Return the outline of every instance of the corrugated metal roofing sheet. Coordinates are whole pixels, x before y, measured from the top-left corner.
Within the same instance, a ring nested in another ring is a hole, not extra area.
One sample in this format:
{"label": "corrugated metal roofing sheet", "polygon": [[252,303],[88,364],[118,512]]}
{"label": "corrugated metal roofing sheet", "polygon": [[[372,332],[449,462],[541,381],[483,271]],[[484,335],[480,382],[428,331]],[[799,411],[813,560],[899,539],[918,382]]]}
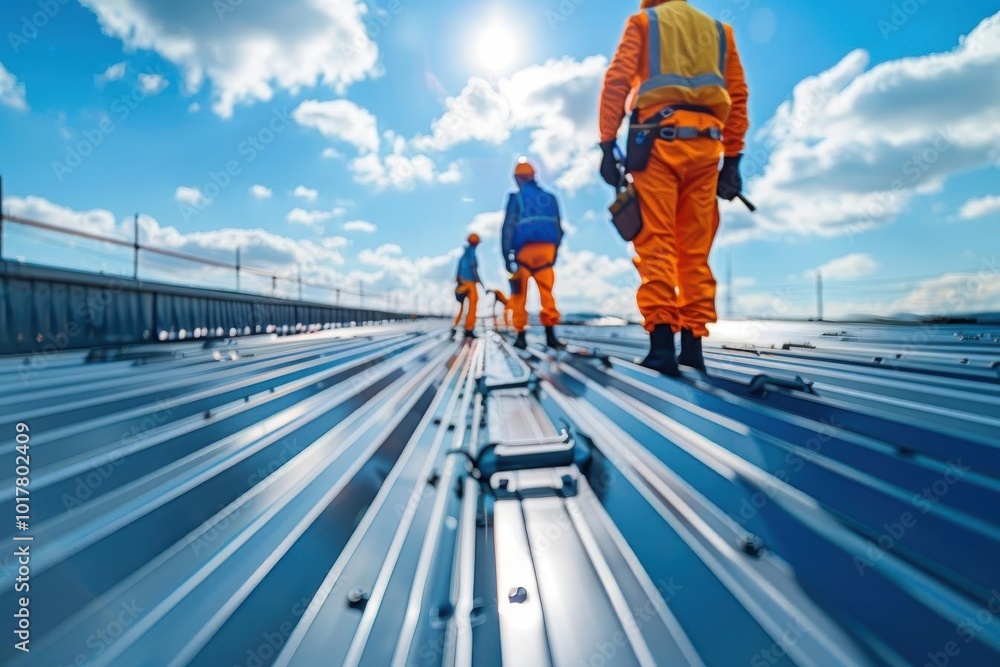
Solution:
{"label": "corrugated metal roofing sheet", "polygon": [[[169,344],[91,357],[78,353],[0,360],[0,420],[6,433],[0,500],[8,515],[7,554],[0,558],[0,606],[14,613],[23,595],[30,595],[31,654],[0,645],[0,663],[40,665],[793,665],[987,665],[1000,663],[1000,392],[998,331],[753,323],[719,327],[718,344],[706,348],[711,377],[662,378],[626,361],[643,350],[641,330],[566,328],[579,350],[555,353],[537,346],[520,356],[497,336],[454,344],[441,329],[399,326],[280,338],[245,338],[231,344]],[[19,422],[30,426],[30,527],[17,531],[13,432]],[[14,590],[19,573],[13,538],[30,536],[30,592]]]}

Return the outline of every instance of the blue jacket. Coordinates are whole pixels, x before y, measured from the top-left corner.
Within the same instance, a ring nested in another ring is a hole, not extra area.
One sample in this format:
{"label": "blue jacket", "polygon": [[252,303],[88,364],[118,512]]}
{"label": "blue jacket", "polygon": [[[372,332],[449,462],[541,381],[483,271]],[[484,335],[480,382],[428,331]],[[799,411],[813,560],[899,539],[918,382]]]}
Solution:
{"label": "blue jacket", "polygon": [[463,254],[459,262],[456,277],[458,280],[470,282],[480,282],[478,271],[478,263],[476,255],[476,248],[469,244],[465,249]]}
{"label": "blue jacket", "polygon": [[557,200],[553,195],[544,190],[534,181],[521,182],[519,191],[509,194],[506,205],[506,214],[502,229],[502,250],[505,263],[509,264],[516,255],[524,246],[534,243],[548,243],[560,246],[563,236],[560,211]]}

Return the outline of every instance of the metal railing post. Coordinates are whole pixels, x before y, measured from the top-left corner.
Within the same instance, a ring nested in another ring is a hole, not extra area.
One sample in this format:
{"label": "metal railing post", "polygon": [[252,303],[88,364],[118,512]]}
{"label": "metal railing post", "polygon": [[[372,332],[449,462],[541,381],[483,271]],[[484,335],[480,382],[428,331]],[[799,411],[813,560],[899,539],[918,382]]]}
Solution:
{"label": "metal railing post", "polygon": [[133,274],[133,280],[138,280],[138,266],[140,245],[139,242],[139,226],[138,221],[139,215],[137,212],[134,216],[134,245],[133,243],[134,251]]}
{"label": "metal railing post", "polygon": [[237,246],[236,251],[236,262],[235,266],[236,276],[236,291],[239,292],[241,287],[240,282],[240,263],[241,259],[240,256],[241,250],[239,246]]}
{"label": "metal railing post", "polygon": [[0,261],[3,261],[3,227],[4,219],[3,179],[0,175]]}

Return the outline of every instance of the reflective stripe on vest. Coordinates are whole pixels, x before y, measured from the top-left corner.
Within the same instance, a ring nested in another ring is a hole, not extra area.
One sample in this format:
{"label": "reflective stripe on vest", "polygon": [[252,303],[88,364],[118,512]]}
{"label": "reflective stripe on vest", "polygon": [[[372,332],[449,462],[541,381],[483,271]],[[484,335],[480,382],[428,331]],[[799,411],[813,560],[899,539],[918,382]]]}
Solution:
{"label": "reflective stripe on vest", "polygon": [[[728,117],[732,104],[724,77],[727,54],[727,40],[723,24],[684,3],[667,3],[646,11],[649,23],[648,47],[649,55],[649,79],[641,84],[637,101],[640,110],[652,110],[673,104],[705,107],[723,122]],[[710,35],[717,43],[717,49],[712,49],[711,54],[705,52],[704,35]],[[669,28],[670,52],[663,51],[664,28]]]}
{"label": "reflective stripe on vest", "polygon": [[559,209],[554,196],[535,185],[524,184],[515,195],[520,216],[514,233],[513,244],[513,251],[518,252],[526,245],[533,243],[550,243],[559,244],[562,236],[559,223]]}

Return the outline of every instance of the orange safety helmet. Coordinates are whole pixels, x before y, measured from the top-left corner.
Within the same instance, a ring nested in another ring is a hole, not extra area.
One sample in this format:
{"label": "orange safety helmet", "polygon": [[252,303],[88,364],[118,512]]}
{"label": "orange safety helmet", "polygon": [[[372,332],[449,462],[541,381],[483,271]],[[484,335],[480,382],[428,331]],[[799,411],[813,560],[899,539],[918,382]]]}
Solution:
{"label": "orange safety helmet", "polygon": [[481,240],[478,234],[473,233],[468,236],[468,244],[475,246],[479,244]]}
{"label": "orange safety helmet", "polygon": [[522,180],[534,180],[535,176],[535,171],[533,167],[526,157],[520,157],[516,166],[515,165],[514,174],[515,180],[521,179]]}

